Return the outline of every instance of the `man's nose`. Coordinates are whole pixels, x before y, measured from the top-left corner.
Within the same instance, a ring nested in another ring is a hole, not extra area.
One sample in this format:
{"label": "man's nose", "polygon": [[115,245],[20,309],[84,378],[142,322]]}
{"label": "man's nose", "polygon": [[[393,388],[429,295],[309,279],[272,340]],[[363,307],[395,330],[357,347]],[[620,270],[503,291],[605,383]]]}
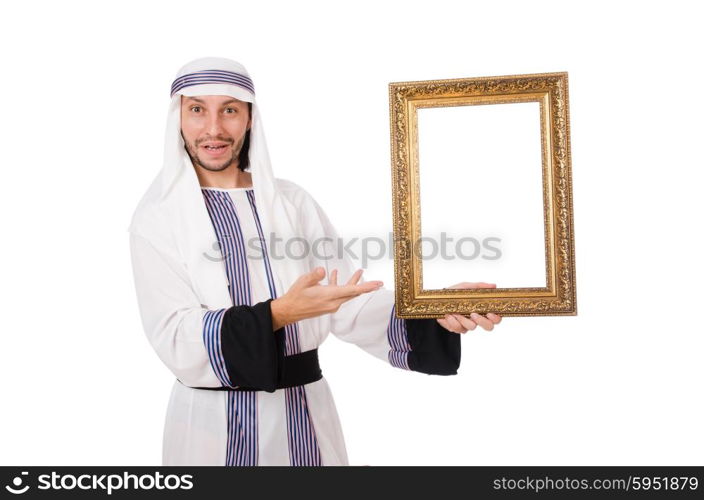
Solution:
{"label": "man's nose", "polygon": [[206,127],[207,127],[207,131],[209,135],[216,136],[225,130],[224,129],[222,121],[222,117],[218,114],[212,114],[208,119]]}

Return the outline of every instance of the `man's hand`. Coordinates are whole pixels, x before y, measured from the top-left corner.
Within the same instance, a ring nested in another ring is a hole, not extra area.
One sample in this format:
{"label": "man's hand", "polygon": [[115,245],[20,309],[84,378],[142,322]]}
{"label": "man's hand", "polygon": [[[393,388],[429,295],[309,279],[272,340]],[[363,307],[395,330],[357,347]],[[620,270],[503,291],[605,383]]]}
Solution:
{"label": "man's hand", "polygon": [[333,270],[330,274],[328,286],[318,284],[325,276],[325,268],[317,267],[311,272],[301,275],[284,295],[271,302],[271,310],[273,327],[275,331],[289,324],[308,318],[336,312],[343,303],[362,294],[377,290],[384,284],[380,281],[371,281],[357,284],[362,275],[363,269],[357,270],[345,285],[337,285],[337,269]]}
{"label": "man's hand", "polygon": [[[469,330],[474,330],[478,325],[488,331],[493,330],[494,325],[500,323],[502,317],[497,314],[488,313],[484,316],[477,313],[472,313],[469,317],[457,314],[449,314],[442,318],[437,319],[438,323],[450,332],[459,333],[465,333]],[[475,283],[469,282],[462,282],[446,288],[459,288],[463,289],[476,288],[496,288],[496,284],[480,282]]]}

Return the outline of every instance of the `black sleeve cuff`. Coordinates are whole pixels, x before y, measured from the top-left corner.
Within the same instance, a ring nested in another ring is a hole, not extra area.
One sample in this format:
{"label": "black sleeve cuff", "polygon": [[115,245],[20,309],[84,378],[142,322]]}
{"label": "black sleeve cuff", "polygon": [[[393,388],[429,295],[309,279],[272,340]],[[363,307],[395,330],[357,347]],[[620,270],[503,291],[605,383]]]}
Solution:
{"label": "black sleeve cuff", "polygon": [[445,329],[434,319],[405,319],[408,340],[412,350],[408,353],[408,365],[411,370],[427,374],[442,375],[455,375],[460,365],[461,353],[461,336]]}
{"label": "black sleeve cuff", "polygon": [[221,329],[221,347],[227,371],[232,385],[242,389],[259,390],[274,392],[281,379],[285,346],[285,329],[282,328],[274,332],[271,315],[271,298],[252,306],[242,305],[234,306],[226,310],[223,317]]}

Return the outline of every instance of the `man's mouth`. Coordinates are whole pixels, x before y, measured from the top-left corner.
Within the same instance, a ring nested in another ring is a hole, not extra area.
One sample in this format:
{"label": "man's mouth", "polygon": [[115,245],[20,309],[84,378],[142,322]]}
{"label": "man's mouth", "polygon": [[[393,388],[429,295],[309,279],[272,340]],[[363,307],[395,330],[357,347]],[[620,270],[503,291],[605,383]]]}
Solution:
{"label": "man's mouth", "polygon": [[230,144],[207,144],[200,146],[204,149],[210,154],[213,155],[217,155],[221,154],[226,150],[229,145]]}

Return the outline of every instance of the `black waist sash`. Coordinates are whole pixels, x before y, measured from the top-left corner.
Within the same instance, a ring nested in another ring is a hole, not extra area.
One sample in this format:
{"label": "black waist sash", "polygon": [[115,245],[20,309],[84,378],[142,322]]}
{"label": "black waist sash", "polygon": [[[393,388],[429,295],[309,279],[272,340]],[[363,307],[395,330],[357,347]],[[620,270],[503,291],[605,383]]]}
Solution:
{"label": "black waist sash", "polygon": [[[305,352],[283,357],[284,361],[282,369],[282,379],[277,385],[277,389],[293,387],[303,385],[320,380],[322,377],[322,372],[319,364],[317,348]],[[243,387],[232,388],[230,387],[223,386],[219,387],[191,387],[195,389],[227,391],[256,391],[261,389],[255,389]],[[180,384],[185,384],[179,380]]]}

